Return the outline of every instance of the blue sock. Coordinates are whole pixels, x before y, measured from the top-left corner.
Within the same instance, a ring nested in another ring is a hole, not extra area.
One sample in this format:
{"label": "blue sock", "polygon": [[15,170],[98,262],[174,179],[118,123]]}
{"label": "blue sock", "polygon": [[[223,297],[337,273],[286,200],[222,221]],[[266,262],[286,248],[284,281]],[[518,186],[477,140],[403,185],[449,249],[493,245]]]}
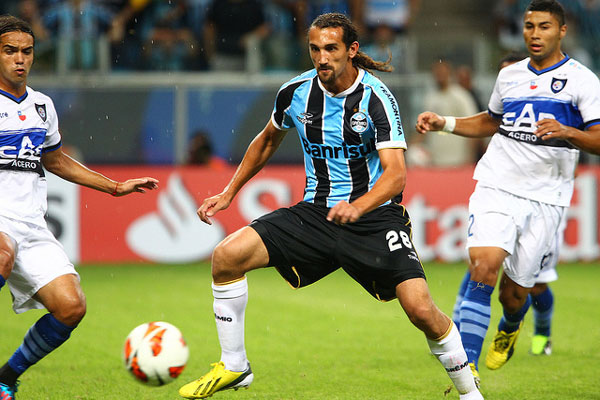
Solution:
{"label": "blue sock", "polygon": [[483,341],[489,325],[491,313],[491,295],[495,287],[469,280],[464,298],[460,307],[460,330],[462,342],[468,358],[469,363],[474,363],[477,367]]}
{"label": "blue sock", "polygon": [[518,312],[514,314],[510,314],[505,311],[498,325],[498,330],[503,331],[507,333],[511,333],[515,331],[519,328],[520,324],[528,310],[531,304],[531,296],[528,296],[525,303],[522,307]]}
{"label": "blue sock", "polygon": [[70,327],[60,322],[48,313],[39,319],[29,330],[25,336],[23,343],[15,352],[9,360],[8,364],[14,371],[20,375],[31,366],[58,347],[67,340],[75,327]]}
{"label": "blue sock", "polygon": [[0,277],[0,289],[4,286],[5,282],[6,282],[3,276],[1,274]]}
{"label": "blue sock", "polygon": [[452,319],[458,330],[460,330],[460,306],[464,298],[464,295],[470,280],[470,272],[467,270],[460,285],[458,294],[457,294],[453,311]]}
{"label": "blue sock", "polygon": [[532,304],[534,311],[535,334],[538,335],[550,336],[551,332],[551,323],[553,311],[554,298],[551,290],[549,286],[546,291],[537,296],[530,296],[532,299]]}

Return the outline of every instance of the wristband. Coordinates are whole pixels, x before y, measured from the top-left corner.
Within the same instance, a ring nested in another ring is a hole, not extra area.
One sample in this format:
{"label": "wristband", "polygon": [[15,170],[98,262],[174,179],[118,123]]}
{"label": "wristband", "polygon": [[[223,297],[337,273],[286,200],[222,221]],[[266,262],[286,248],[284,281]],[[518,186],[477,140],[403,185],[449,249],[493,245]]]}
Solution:
{"label": "wristband", "polygon": [[456,118],[452,116],[445,116],[443,117],[445,120],[445,124],[443,128],[442,127],[442,131],[450,133],[453,133],[456,125]]}
{"label": "wristband", "polygon": [[116,182],[115,188],[114,189],[112,193],[111,194],[112,196],[116,196],[119,183],[120,182]]}

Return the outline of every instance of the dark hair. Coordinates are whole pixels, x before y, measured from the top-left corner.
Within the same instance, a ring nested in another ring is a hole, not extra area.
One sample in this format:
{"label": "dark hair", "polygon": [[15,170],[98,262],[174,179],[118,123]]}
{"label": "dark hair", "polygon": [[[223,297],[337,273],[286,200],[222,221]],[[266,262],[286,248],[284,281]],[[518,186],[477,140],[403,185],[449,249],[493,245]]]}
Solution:
{"label": "dark hair", "polygon": [[35,42],[35,36],[31,27],[27,22],[19,18],[15,17],[11,15],[6,14],[4,15],[0,15],[0,35],[10,32],[23,32],[31,35]]}
{"label": "dark hair", "polygon": [[528,56],[523,53],[519,52],[510,52],[500,59],[499,63],[498,64],[498,70],[502,69],[502,64],[507,63],[514,63],[522,60],[526,58]]}
{"label": "dark hair", "polygon": [[[309,28],[315,27],[320,29],[341,27],[343,32],[342,40],[346,46],[346,48],[349,48],[353,42],[358,41],[358,34],[357,30],[348,17],[340,13],[327,13],[318,16],[312,23]],[[352,64],[356,67],[360,67],[369,71],[374,70],[385,72],[390,72],[394,69],[390,64],[391,57],[385,62],[376,61],[361,51],[359,50],[356,55],[352,60]]]}
{"label": "dark hair", "polygon": [[565,23],[565,11],[563,7],[560,3],[555,0],[532,0],[526,9],[526,12],[533,11],[549,12],[551,14],[556,18],[560,26],[563,26]]}

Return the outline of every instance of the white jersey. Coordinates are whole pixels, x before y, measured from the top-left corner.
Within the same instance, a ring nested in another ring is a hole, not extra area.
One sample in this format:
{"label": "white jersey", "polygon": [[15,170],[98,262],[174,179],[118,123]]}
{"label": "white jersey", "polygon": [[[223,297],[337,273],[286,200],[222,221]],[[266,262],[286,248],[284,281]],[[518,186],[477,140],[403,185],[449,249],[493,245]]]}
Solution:
{"label": "white jersey", "polygon": [[559,63],[539,71],[529,65],[529,58],[504,68],[499,73],[488,107],[490,115],[502,119],[499,131],[492,138],[485,154],[478,163],[474,173],[474,179],[485,185],[501,189],[518,196],[541,202],[565,207],[569,206],[574,186],[574,173],[580,151],[567,141],[556,139],[544,141],[534,134],[537,121],[548,118],[557,119],[561,124],[582,130],[600,123],[600,82],[595,74],[575,60],[566,56]]}
{"label": "white jersey", "polygon": [[41,158],[42,153],[54,150],[61,146],[61,137],[59,133],[57,116],[53,103],[48,96],[27,87],[24,95],[18,98],[0,89],[0,215],[13,219],[31,223],[41,226],[46,226],[44,218],[47,208],[47,188],[45,175],[42,167]]}

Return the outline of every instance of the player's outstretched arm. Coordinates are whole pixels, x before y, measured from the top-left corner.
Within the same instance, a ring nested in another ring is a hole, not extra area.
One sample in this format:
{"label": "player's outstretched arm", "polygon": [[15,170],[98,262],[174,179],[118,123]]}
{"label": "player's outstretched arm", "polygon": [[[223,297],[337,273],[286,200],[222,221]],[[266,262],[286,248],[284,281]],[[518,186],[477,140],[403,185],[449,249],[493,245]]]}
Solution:
{"label": "player's outstretched arm", "polygon": [[266,126],[252,141],[234,175],[222,193],[205,199],[197,211],[199,218],[207,224],[211,224],[210,217],[214,216],[217,212],[227,208],[235,196],[243,186],[247,182],[266,165],[267,162],[275,152],[279,146],[287,131],[277,129],[270,120]]}
{"label": "player's outstretched arm", "polygon": [[447,131],[456,135],[472,138],[479,138],[491,136],[498,131],[501,120],[493,117],[488,112],[481,112],[472,116],[466,117],[455,118],[455,124],[449,124],[446,118],[430,111],[427,111],[420,114],[417,119],[416,128],[418,133],[424,134],[430,131]]}
{"label": "player's outstretched arm", "polygon": [[416,126],[417,133],[424,134],[430,131],[440,131],[443,129],[446,122],[445,118],[433,112],[426,111],[418,115]]}
{"label": "player's outstretched arm", "polygon": [[42,163],[47,170],[68,181],[117,196],[123,196],[135,192],[144,193],[146,189],[151,190],[158,188],[158,180],[148,177],[132,179],[122,182],[118,182],[108,178],[101,174],[86,167],[66,154],[59,148],[59,149],[46,153],[42,155]]}

